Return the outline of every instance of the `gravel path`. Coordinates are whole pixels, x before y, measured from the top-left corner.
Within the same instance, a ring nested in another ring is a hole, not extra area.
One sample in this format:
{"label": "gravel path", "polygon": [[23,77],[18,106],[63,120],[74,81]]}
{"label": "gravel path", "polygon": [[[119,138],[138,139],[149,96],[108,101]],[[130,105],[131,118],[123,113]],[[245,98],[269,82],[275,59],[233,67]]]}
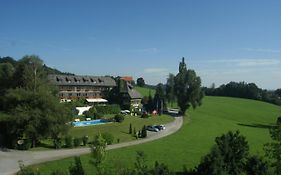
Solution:
{"label": "gravel path", "polygon": [[[90,148],[78,148],[76,149],[64,149],[60,150],[40,151],[35,151],[37,152],[29,151],[4,150],[0,150],[0,175],[9,175],[13,174],[19,170],[18,161],[22,161],[25,165],[29,165],[36,164],[48,161],[61,159],[64,158],[86,154],[90,153]],[[144,139],[121,143],[107,146],[107,150],[115,149],[125,147],[131,146],[148,142],[167,136],[174,133],[180,129],[182,125],[183,121],[182,117],[175,117],[175,119],[173,122],[166,124],[166,129],[159,132],[148,132],[148,137]]]}

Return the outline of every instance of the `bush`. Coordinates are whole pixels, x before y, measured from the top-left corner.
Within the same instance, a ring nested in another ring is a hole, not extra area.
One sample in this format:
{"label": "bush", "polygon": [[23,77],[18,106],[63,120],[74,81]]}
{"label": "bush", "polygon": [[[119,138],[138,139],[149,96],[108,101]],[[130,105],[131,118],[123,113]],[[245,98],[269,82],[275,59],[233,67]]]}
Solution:
{"label": "bush", "polygon": [[53,142],[55,149],[60,149],[62,146],[62,142],[61,138],[57,138],[53,140]]}
{"label": "bush", "polygon": [[68,148],[72,148],[73,146],[73,138],[70,136],[66,136],[65,139],[65,146]]}
{"label": "bush", "polygon": [[108,133],[102,133],[102,136],[105,140],[107,144],[107,145],[111,145],[112,144],[114,140],[114,136],[112,134]]}
{"label": "bush", "polygon": [[81,144],[81,139],[79,138],[74,138],[73,142],[74,146],[75,147],[79,147]]}
{"label": "bush", "polygon": [[70,175],[84,175],[85,173],[81,162],[80,157],[74,157],[74,165],[71,165],[69,168]]}
{"label": "bush", "polygon": [[85,118],[89,118],[96,119],[97,111],[95,107],[93,107],[88,110],[90,111],[86,111],[82,114],[84,114]]}
{"label": "bush", "polygon": [[88,138],[88,136],[84,136],[82,139],[83,144],[85,147],[88,143],[89,136]]}
{"label": "bush", "polygon": [[98,113],[95,113],[94,119],[99,119],[103,118],[104,114],[102,113],[96,112]]}
{"label": "bush", "polygon": [[20,171],[15,174],[20,175],[40,175],[40,172],[36,171],[29,167],[27,167],[21,162],[23,161],[19,161],[19,163]]}
{"label": "bush", "polygon": [[141,132],[141,136],[142,138],[146,138],[147,137],[147,133],[146,126],[144,125]]}
{"label": "bush", "polygon": [[56,170],[52,172],[51,175],[68,175],[68,172],[65,170]]}
{"label": "bush", "polygon": [[130,122],[129,129],[129,134],[132,134],[133,130],[132,132],[132,124]]}
{"label": "bush", "polygon": [[29,150],[30,149],[32,144],[31,142],[32,141],[28,139],[24,139],[22,144],[17,144],[17,147],[15,147],[19,150]]}
{"label": "bush", "polygon": [[116,122],[119,122],[120,123],[124,121],[124,116],[121,114],[116,114],[114,118]]}
{"label": "bush", "polygon": [[120,113],[121,109],[119,105],[117,105],[113,104],[113,105],[100,106],[96,106],[97,113],[106,114],[115,114]]}
{"label": "bush", "polygon": [[151,116],[149,114],[145,112],[145,114],[144,112],[141,116],[141,118],[149,118]]}

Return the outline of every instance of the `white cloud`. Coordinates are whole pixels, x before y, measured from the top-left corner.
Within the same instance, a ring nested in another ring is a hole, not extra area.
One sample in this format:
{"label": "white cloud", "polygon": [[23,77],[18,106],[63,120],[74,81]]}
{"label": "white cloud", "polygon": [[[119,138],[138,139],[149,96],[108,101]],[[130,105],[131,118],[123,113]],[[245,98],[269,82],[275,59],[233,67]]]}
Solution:
{"label": "white cloud", "polygon": [[213,63],[220,63],[225,65],[229,65],[239,67],[253,67],[268,66],[279,65],[281,62],[281,60],[279,59],[220,59],[216,60],[212,60],[208,62]]}
{"label": "white cloud", "polygon": [[250,51],[255,52],[259,52],[274,53],[281,53],[281,49],[270,49],[256,48],[243,48],[242,50]]}
{"label": "white cloud", "polygon": [[281,61],[277,59],[246,59],[244,60],[239,60],[237,63],[238,66],[247,67],[263,66],[268,66],[277,65],[281,63]]}

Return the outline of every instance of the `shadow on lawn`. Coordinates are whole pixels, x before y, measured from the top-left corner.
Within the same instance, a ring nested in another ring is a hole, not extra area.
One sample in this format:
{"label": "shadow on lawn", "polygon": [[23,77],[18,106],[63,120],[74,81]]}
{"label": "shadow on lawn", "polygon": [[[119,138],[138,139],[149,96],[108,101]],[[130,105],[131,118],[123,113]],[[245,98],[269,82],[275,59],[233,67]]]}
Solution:
{"label": "shadow on lawn", "polygon": [[55,149],[54,145],[50,143],[44,143],[40,142],[35,146],[38,147],[39,147],[51,149]]}
{"label": "shadow on lawn", "polygon": [[260,128],[265,129],[269,129],[273,127],[273,125],[258,124],[248,124],[238,123],[238,125],[247,127]]}

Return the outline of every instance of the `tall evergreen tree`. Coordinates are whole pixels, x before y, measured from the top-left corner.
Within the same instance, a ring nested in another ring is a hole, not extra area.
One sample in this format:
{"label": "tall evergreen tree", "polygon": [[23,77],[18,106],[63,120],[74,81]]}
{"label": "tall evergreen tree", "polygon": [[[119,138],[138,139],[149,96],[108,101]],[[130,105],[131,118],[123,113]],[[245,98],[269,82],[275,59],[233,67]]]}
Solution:
{"label": "tall evergreen tree", "polygon": [[159,115],[160,113],[160,116],[163,112],[163,110],[166,106],[165,96],[164,85],[161,83],[159,83],[156,88],[156,91],[154,97],[154,104]]}
{"label": "tall evergreen tree", "polygon": [[170,73],[168,79],[167,77],[166,90],[166,98],[168,102],[172,106],[176,99],[175,94],[175,88],[174,90],[175,84],[175,77],[174,75]]}

